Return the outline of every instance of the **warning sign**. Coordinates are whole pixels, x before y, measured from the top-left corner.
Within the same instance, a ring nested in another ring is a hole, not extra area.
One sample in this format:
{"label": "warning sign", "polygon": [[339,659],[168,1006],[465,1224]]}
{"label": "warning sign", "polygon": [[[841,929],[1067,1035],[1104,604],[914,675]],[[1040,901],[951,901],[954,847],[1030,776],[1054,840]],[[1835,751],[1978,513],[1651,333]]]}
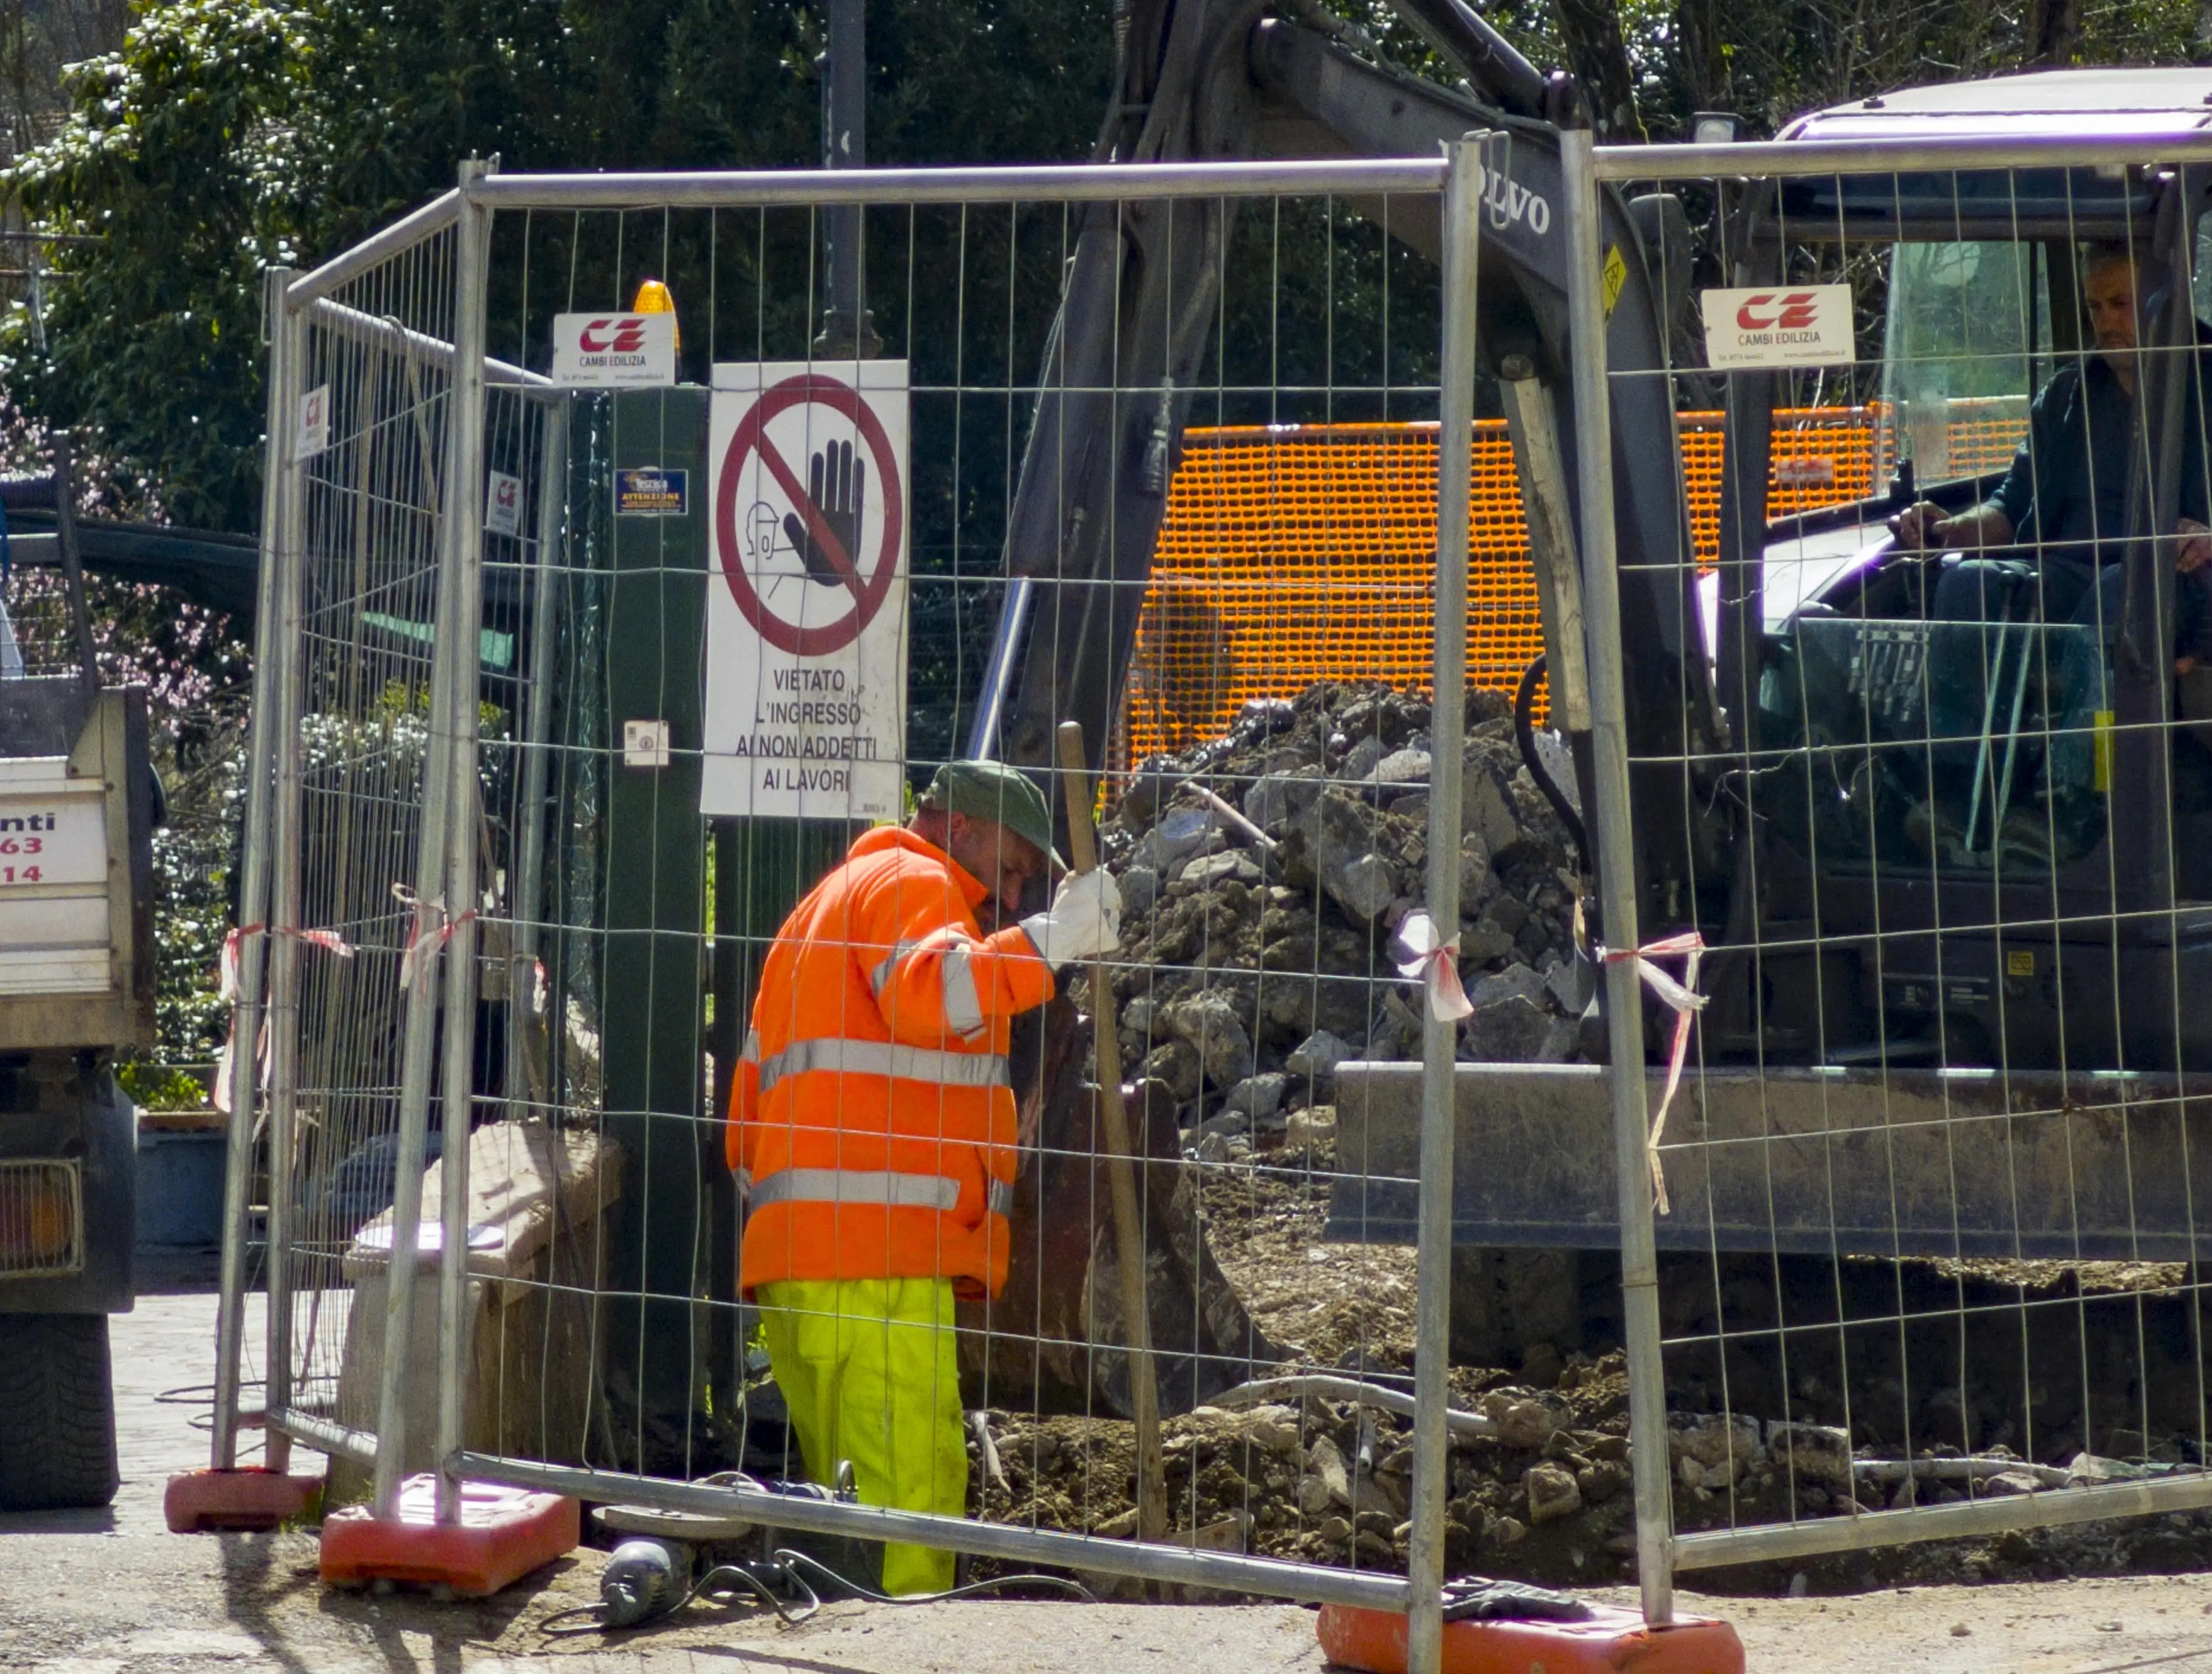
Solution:
{"label": "warning sign", "polygon": [[1709,365],[1714,368],[1850,363],[1856,356],[1851,288],[1843,283],[1785,288],[1709,289],[1699,292]]}
{"label": "warning sign", "polygon": [[523,485],[520,477],[492,470],[488,478],[484,527],[489,533],[518,538],[521,532],[521,496]]}
{"label": "warning sign", "polygon": [[710,416],[708,514],[716,581],[710,583],[702,813],[744,817],[893,819],[901,812],[907,652],[908,368],[903,361],[841,364],[750,363],[716,366]]}
{"label": "warning sign", "polygon": [[617,472],[617,515],[685,516],[689,513],[688,470],[647,467]]}
{"label": "warning sign", "polygon": [[325,452],[330,445],[330,387],[323,383],[302,394],[299,413],[299,427],[294,457],[301,462]]}

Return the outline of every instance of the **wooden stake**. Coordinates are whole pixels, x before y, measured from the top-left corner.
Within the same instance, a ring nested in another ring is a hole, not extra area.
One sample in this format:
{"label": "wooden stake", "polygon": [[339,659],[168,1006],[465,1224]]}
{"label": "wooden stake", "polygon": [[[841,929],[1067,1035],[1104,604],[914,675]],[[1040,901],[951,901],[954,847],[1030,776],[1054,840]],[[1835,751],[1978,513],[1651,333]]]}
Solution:
{"label": "wooden stake", "polygon": [[[1091,973],[1094,1046],[1103,1130],[1107,1149],[1118,1270],[1126,1324],[1131,1401],[1138,1452],[1138,1535],[1146,1541],[1163,1540],[1168,1526],[1157,1378],[1150,1342],[1147,1269],[1133,1159],[1135,1154],[1122,1091],[1117,1019],[1108,966],[1103,957],[1092,964]],[[1079,874],[1096,870],[1098,861],[1081,725],[1070,720],[1060,724],[1057,734],[1073,871]]]}

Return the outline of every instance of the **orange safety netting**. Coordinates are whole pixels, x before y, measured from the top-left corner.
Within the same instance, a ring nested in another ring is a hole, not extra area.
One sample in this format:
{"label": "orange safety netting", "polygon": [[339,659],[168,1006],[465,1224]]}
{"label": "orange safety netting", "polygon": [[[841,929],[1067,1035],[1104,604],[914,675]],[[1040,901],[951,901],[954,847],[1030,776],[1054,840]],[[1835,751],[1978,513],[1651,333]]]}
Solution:
{"label": "orange safety netting", "polygon": [[[1432,423],[1191,429],[1170,492],[1141,615],[1115,758],[1126,765],[1219,734],[1249,699],[1290,696],[1321,679],[1362,679],[1425,688],[1431,673],[1437,429]],[[1543,646],[1515,465],[1502,420],[1475,424],[1470,526],[1468,669],[1473,684],[1509,692]],[[1778,410],[1775,414],[1766,514],[1771,519],[1875,494],[1893,467],[1894,429],[1880,407]],[[1680,414],[1681,460],[1694,548],[1701,564],[1717,556],[1723,437],[1719,413]],[[1951,456],[1959,470],[1989,469],[2008,460],[2026,426],[2024,417],[1954,421]]]}
{"label": "orange safety netting", "polygon": [[[1433,423],[1193,429],[1170,493],[1139,624],[1123,714],[1122,762],[1135,762],[1219,733],[1249,699],[1290,695],[1318,680],[1350,678],[1425,686],[1432,656],[1437,428]],[[1509,690],[1542,646],[1515,467],[1502,420],[1477,423],[1472,487],[1468,626],[1470,677],[1482,685]]]}

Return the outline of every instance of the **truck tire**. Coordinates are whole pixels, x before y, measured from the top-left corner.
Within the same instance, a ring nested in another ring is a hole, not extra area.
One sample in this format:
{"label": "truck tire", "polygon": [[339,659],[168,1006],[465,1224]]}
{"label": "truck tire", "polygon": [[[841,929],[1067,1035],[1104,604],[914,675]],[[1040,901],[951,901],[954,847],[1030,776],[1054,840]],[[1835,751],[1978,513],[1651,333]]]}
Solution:
{"label": "truck tire", "polygon": [[119,1487],[107,1318],[104,1315],[0,1314],[0,1509],[19,1511],[106,1506]]}

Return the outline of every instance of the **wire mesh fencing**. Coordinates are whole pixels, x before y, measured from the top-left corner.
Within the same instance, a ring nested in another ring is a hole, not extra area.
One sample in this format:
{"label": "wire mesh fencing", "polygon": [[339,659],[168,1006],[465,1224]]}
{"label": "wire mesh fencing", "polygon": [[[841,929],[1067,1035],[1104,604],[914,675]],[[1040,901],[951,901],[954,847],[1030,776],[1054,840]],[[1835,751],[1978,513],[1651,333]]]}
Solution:
{"label": "wire mesh fencing", "polygon": [[[486,1476],[836,1537],[890,1539],[885,1580],[919,1548],[1199,1585],[1402,1606],[1408,1569],[1443,1564],[1455,1477],[1457,1567],[1521,1526],[1465,1449],[1498,1436],[1475,1379],[1445,1375],[1442,1244],[1415,1273],[1411,1227],[1333,1210],[1340,1062],[1435,1056],[1419,964],[1391,935],[1459,881],[1519,867],[1513,898],[1469,888],[1485,962],[1546,977],[1571,964],[1565,831],[1519,766],[1506,700],[1475,695],[1452,647],[1512,613],[1477,601],[1441,654],[1431,623],[1461,569],[1408,580],[1407,667],[1243,705],[1207,740],[1098,788],[1170,490],[1216,426],[1426,426],[1427,488],[1394,488],[1405,542],[1437,547],[1437,423],[1458,413],[1442,480],[1474,482],[1472,314],[1449,361],[1438,257],[1453,232],[1444,166],[1415,163],[939,176],[921,192],[742,177],[577,181],[484,176],[286,291],[271,461],[278,552],[288,555],[268,784],[266,1196],[272,1249],[271,1427],[353,1462],[386,1513],[403,1471]],[[1035,949],[1057,886],[1012,847],[983,853],[926,791],[964,756],[1012,760],[1079,866],[1091,822],[1122,904],[1119,947],[1048,975]],[[837,896],[888,852],[933,872],[939,924],[861,931]],[[886,1440],[848,1427],[821,1371],[877,1356],[908,1403]],[[866,312],[822,319],[823,224],[850,214],[868,255]],[[1502,511],[1443,495],[1454,566]],[[1373,600],[1330,586],[1302,612],[1364,632]],[[1445,787],[1474,740],[1474,851]],[[1579,1026],[1540,992],[1538,1032],[1563,1056]],[[826,946],[841,977],[799,991],[792,962]],[[896,968],[933,936],[939,959],[917,998]],[[1049,722],[1073,719],[1082,753],[1061,758]]]}
{"label": "wire mesh fencing", "polygon": [[[1905,173],[1813,143],[1768,146],[1720,181],[1710,152],[1598,152],[1590,179],[1651,182],[1711,210],[1728,230],[1726,283],[1670,301],[1704,342],[1704,366],[1613,352],[1583,368],[1581,508],[1586,573],[1617,577],[1617,624],[1592,617],[1592,665],[1615,664],[1620,684],[1596,695],[1597,829],[1613,1062],[1652,1065],[1650,1084],[1492,1080],[1493,1142],[1522,1144],[1533,1099],[1565,1143],[1482,1208],[1491,1225],[1604,1221],[1618,1194],[1632,1318],[1641,1291],[1649,1328],[1630,1331],[1631,1375],[1665,1398],[1673,1496],[1660,1513],[1677,1567],[1781,1560],[2210,1504],[2200,1321],[2205,1031],[2199,1005],[2205,768],[2199,713],[2206,490],[2201,335],[2206,175],[2197,153],[1968,143],[1914,154]],[[1613,504],[1608,472],[1634,444],[1603,423],[1634,388],[1656,387],[1679,407],[1723,389],[1729,445],[1711,551]],[[1878,470],[1846,503],[1805,513],[1785,499],[1778,411],[1839,398],[1868,411]],[[1565,1154],[1614,1137],[1618,1175]],[[1598,260],[1606,231],[1584,214],[1576,253]]]}

